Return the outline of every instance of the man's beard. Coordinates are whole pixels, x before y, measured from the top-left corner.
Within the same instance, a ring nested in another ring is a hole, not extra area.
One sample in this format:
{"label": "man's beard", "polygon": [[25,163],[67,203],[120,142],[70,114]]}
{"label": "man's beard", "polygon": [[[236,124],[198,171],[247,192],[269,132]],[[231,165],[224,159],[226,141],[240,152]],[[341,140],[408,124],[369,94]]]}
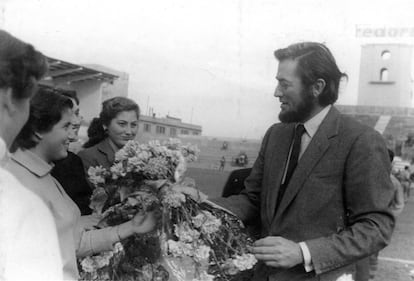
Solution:
{"label": "man's beard", "polygon": [[296,108],[291,109],[287,111],[281,111],[279,114],[279,120],[283,123],[288,123],[303,122],[308,119],[308,118],[313,110],[317,101],[317,98],[312,95],[309,91],[305,90],[304,89],[301,93],[302,101],[296,105]]}

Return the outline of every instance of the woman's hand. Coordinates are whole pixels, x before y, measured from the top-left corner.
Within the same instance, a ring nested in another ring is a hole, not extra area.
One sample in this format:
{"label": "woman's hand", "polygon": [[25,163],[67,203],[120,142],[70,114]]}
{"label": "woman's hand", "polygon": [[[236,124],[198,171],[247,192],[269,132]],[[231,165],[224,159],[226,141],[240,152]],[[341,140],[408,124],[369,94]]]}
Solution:
{"label": "woman's hand", "polygon": [[145,212],[140,212],[136,214],[134,218],[130,221],[133,229],[133,232],[138,234],[141,233],[146,233],[152,231],[155,227],[157,223],[156,217],[155,216],[155,212],[151,211],[147,211]]}

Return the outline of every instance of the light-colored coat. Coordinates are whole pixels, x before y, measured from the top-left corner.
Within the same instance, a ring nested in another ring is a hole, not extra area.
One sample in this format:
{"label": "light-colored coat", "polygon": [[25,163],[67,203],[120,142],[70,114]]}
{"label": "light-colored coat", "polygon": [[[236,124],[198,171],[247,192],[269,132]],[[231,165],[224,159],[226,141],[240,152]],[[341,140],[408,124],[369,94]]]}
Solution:
{"label": "light-colored coat", "polygon": [[112,241],[116,241],[117,237],[116,229],[108,228],[97,230],[85,231],[82,226],[80,211],[77,206],[66,193],[56,179],[52,177],[50,172],[53,167],[28,150],[22,150],[18,149],[12,156],[7,169],[19,179],[21,183],[40,197],[50,210],[55,220],[63,265],[64,280],[77,280],[79,277],[77,266],[76,258],[104,251],[112,250]]}
{"label": "light-colored coat", "polygon": [[357,260],[380,250],[388,244],[394,227],[394,218],[389,208],[393,195],[393,188],[389,177],[390,165],[385,143],[378,133],[348,117],[342,115],[332,107],[302,156],[294,172],[278,209],[274,210],[295,124],[275,124],[266,133],[257,159],[250,175],[245,182],[245,189],[240,195],[212,200],[237,214],[243,221],[261,220],[261,236],[280,236],[296,242],[305,241],[311,254],[314,271],[306,273],[302,264],[286,270],[274,268],[261,264],[257,267],[254,280],[335,280],[344,273],[354,273],[354,265]]}

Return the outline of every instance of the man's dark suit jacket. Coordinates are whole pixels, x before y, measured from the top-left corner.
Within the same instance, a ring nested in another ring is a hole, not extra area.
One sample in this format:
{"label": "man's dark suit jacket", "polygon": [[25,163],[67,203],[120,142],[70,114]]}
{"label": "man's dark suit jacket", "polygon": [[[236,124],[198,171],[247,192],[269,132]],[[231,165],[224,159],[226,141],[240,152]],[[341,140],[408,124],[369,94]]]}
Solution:
{"label": "man's dark suit jacket", "polygon": [[250,175],[245,182],[245,189],[240,194],[226,198],[217,198],[212,201],[232,211],[245,221],[261,219],[261,236],[280,236],[296,242],[304,241],[310,250],[314,270],[306,274],[302,264],[289,269],[268,267],[262,263],[256,267],[254,280],[335,280],[344,273],[354,273],[356,260],[378,251],[388,244],[394,227],[394,218],[389,208],[393,193],[393,188],[389,176],[390,164],[385,144],[382,138],[376,131],[340,114],[333,106],[323,121],[300,160],[294,172],[278,209],[274,209],[294,130],[294,124],[275,123],[266,133],[257,159]]}
{"label": "man's dark suit jacket", "polygon": [[251,172],[252,168],[245,168],[241,169],[233,170],[230,174],[223,188],[222,195],[222,197],[228,197],[232,195],[239,194],[244,188],[244,181]]}

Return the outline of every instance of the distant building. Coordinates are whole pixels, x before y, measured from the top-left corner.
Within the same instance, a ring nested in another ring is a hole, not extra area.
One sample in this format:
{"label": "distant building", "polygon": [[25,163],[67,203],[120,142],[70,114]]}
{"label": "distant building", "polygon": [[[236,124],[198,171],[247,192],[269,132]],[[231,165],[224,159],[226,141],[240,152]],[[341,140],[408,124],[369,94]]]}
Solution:
{"label": "distant building", "polygon": [[140,115],[139,125],[138,138],[146,140],[149,139],[162,139],[181,136],[201,136],[202,132],[202,126],[188,123],[185,123],[179,118],[168,116],[162,118],[154,116]]}
{"label": "distant building", "polygon": [[414,108],[412,108],[413,94],[412,64],[413,56],[413,46],[405,44],[384,44],[380,43],[363,45],[361,51],[359,85],[357,105],[338,105],[337,108],[344,114],[352,116],[362,123],[372,127],[382,134],[389,148],[393,149],[397,155],[402,156],[408,159],[414,157],[413,151],[410,150],[412,138],[414,141]]}
{"label": "distant building", "polygon": [[49,71],[45,78],[40,81],[40,86],[52,88],[58,91],[72,90],[76,91],[81,105],[81,112],[87,124],[93,117],[99,116],[102,101],[115,96],[127,96],[128,92],[128,74],[116,71],[97,65],[80,65],[48,57]]}

